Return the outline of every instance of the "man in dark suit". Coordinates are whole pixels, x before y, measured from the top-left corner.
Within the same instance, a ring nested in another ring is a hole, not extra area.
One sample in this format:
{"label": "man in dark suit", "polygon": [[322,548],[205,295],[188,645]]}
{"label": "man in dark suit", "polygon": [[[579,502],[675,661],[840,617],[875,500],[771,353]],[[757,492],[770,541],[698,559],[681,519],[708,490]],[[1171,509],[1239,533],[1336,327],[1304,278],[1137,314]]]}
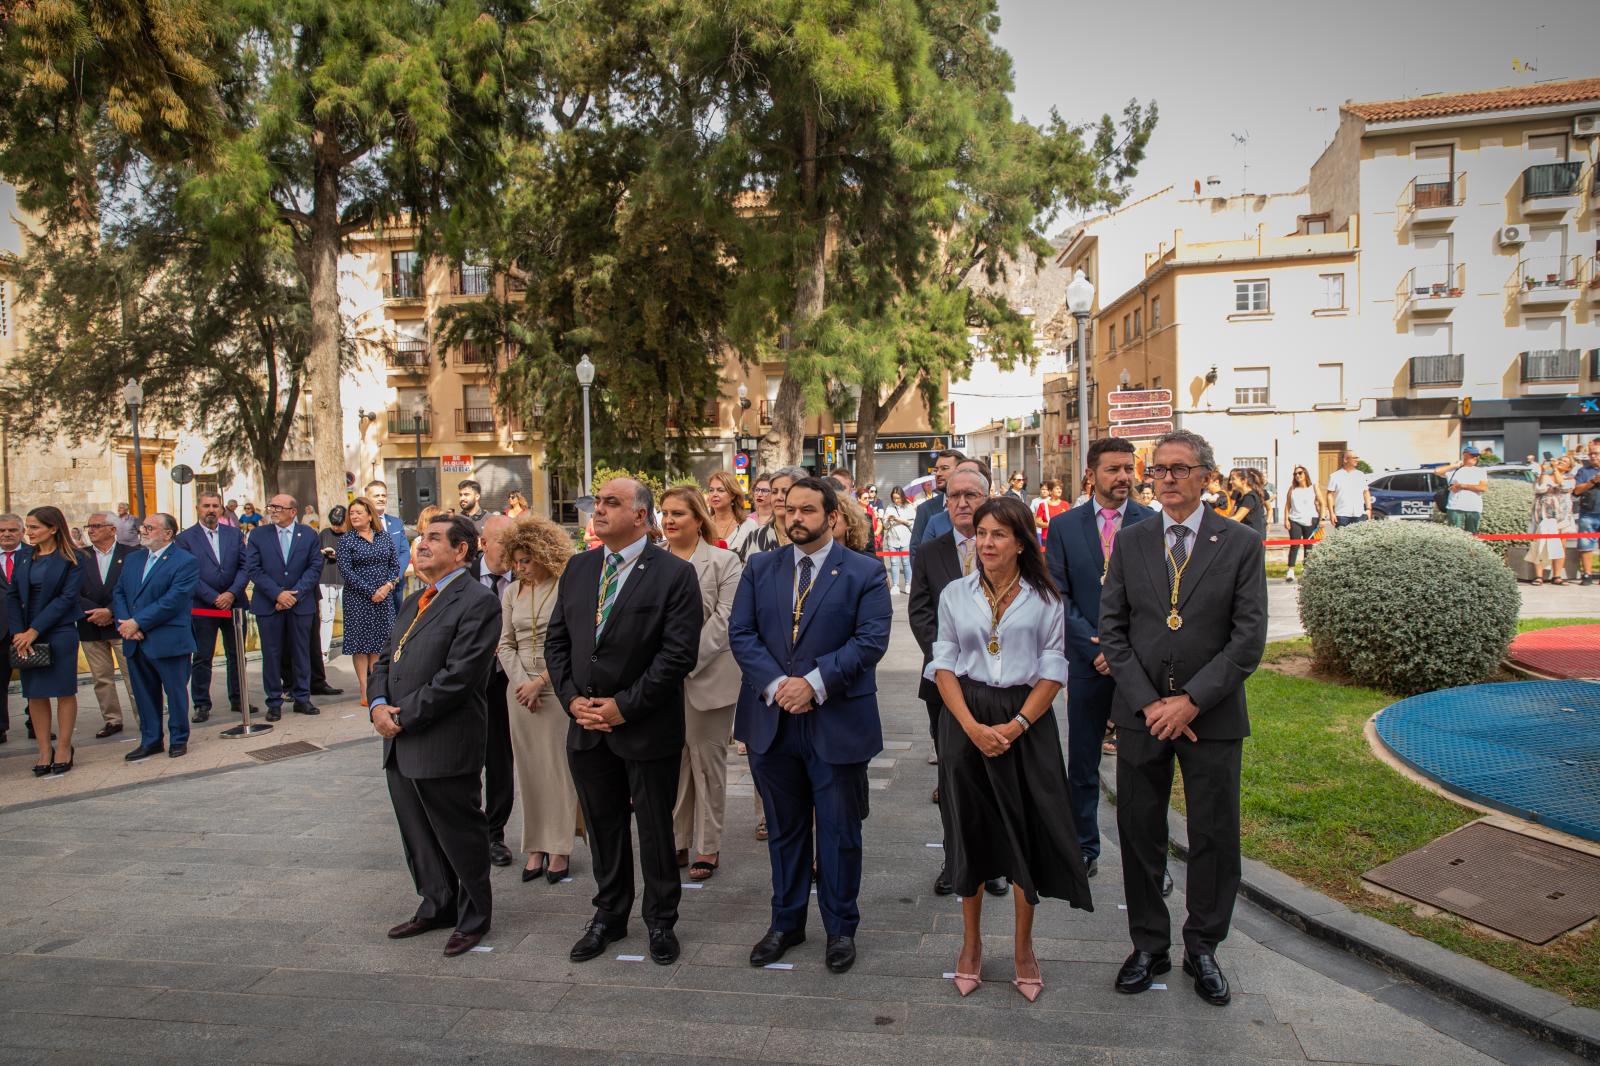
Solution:
{"label": "man in dark suit", "polygon": [[1190,845],[1183,967],[1203,999],[1218,1006],[1229,1002],[1230,990],[1214,954],[1228,931],[1240,877],[1239,825],[1241,749],[1249,730],[1244,683],[1260,662],[1268,627],[1263,541],[1252,529],[1219,517],[1199,499],[1215,462],[1210,445],[1196,433],[1178,430],[1157,440],[1147,474],[1154,482],[1163,513],[1121,532],[1112,553],[1101,598],[1100,644],[1116,683],[1112,716],[1118,729],[1117,816],[1133,951],[1115,978],[1118,992],[1139,993],[1169,968],[1169,915],[1160,891],[1168,842],[1167,815],[1175,759],[1183,774]]}
{"label": "man in dark suit", "polygon": [[125,679],[131,680],[126,662],[121,655],[121,639],[116,629],[113,606],[113,593],[120,579],[126,556],[133,550],[116,541],[116,525],[112,514],[102,511],[90,513],[84,527],[90,546],[79,550],[79,559],[84,571],[79,605],[82,617],[77,624],[81,650],[91,673],[97,701],[103,718],[103,727],[94,735],[101,739],[120,733],[123,728],[123,711],[117,685],[117,673],[119,665]]}
{"label": "man in dark suit", "polygon": [[199,570],[193,557],[173,544],[179,528],[174,517],[163,513],[151,513],[141,523],[141,547],[128,554],[113,594],[113,609],[129,671],[140,727],[140,744],[124,758],[132,763],[162,752],[162,714],[166,711],[169,758],[185,756],[190,729],[189,702],[190,658],[195,648],[188,610]]}
{"label": "man in dark suit", "polygon": [[676,961],[681,947],[674,931],[681,892],[672,825],[685,732],[683,682],[697,662],[703,611],[695,567],[648,542],[654,506],[651,490],[631,478],[615,478],[596,493],[593,529],[602,546],[574,557],[561,578],[546,640],[546,660],[553,689],[571,717],[567,740],[568,758],[588,834],[597,883],[596,914],[569,954],[573,962],[588,961],[626,934],[635,894],[629,822],[630,809],[637,823],[644,892],[641,913],[647,927],[649,956],[662,966]]}
{"label": "man in dark suit", "polygon": [[937,452],[933,470],[935,492],[919,505],[915,513],[910,542],[910,550],[913,560],[923,540],[925,527],[931,518],[945,509],[944,496],[948,477],[964,457],[960,451],[949,449]]}
{"label": "man in dark suit", "polygon": [[[505,828],[514,804],[515,778],[508,709],[508,679],[496,656],[485,687],[487,722],[486,758],[484,774],[484,803],[488,826],[491,864],[498,866],[509,866],[513,856],[504,842]],[[473,573],[476,580],[495,595],[497,604],[513,577],[502,547],[503,537],[514,521],[502,514],[487,516],[481,527],[482,554]]]}
{"label": "man in dark suit", "polygon": [[413,566],[426,587],[405,601],[386,650],[372,669],[368,686],[370,719],[383,740],[383,765],[407,860],[421,903],[412,918],[388,930],[389,938],[402,939],[453,925],[443,955],[456,958],[478,944],[490,928],[492,909],[487,825],[481,803],[480,778],[484,764],[486,721],[483,690],[500,634],[501,609],[493,594],[471,578],[479,544],[474,524],[459,516],[443,516],[420,531]]}
{"label": "man in dark suit", "polygon": [[775,963],[789,948],[803,942],[813,867],[827,941],[823,960],[830,972],[843,973],[854,964],[862,863],[862,823],[868,812],[867,763],[883,749],[874,669],[888,647],[892,607],[881,564],[830,539],[828,522],[839,506],[837,493],[829,483],[808,477],[791,485],[784,505],[791,546],[751,557],[742,576],[729,621],[729,642],[744,677],[735,719],[734,736],[747,745],[751,769],[765,804],[773,878],[772,917],[768,932],[750,953],[753,967]]}
{"label": "man in dark suit", "polygon": [[[16,563],[24,556],[31,553],[31,547],[22,543],[23,525],[21,517],[14,514],[0,514],[0,599],[9,592]],[[4,743],[10,727],[9,710],[9,686],[15,671],[11,664],[9,655],[0,655],[0,743]],[[0,602],[0,652],[7,648],[13,635],[6,605]],[[34,736],[31,719],[24,710],[23,717],[27,725],[28,737]]]}
{"label": "man in dark suit", "polygon": [[[1100,790],[1099,771],[1103,743],[1116,686],[1098,638],[1102,585],[1118,533],[1155,513],[1129,497],[1136,479],[1134,444],[1122,438],[1106,438],[1092,442],[1086,455],[1093,485],[1090,500],[1053,518],[1046,533],[1046,558],[1050,575],[1062,594],[1066,617],[1065,649],[1069,665],[1066,706],[1068,789],[1086,872],[1094,877],[1101,848],[1097,817]],[[1170,891],[1170,879],[1163,874],[1163,891]]]}
{"label": "man in dark suit", "polygon": [[310,642],[317,611],[316,592],[323,565],[319,539],[314,530],[297,522],[298,506],[294,496],[277,494],[266,507],[272,524],[257,529],[247,541],[245,570],[254,587],[250,609],[256,615],[262,650],[262,667],[268,721],[279,721],[284,694],[281,664],[286,646],[294,664],[293,708],[296,713],[315,715],[321,711],[310,703]]}
{"label": "man in dark suit", "polygon": [[197,500],[198,521],[178,536],[177,544],[197,560],[198,572],[191,607],[191,623],[195,645],[191,681],[194,723],[207,722],[212,705],[211,684],[215,649],[220,632],[226,664],[226,686],[232,712],[241,713],[238,658],[232,614],[235,604],[241,602],[248,577],[245,567],[245,541],[238,529],[222,524],[223,502],[220,494],[205,492]]}
{"label": "man in dark suit", "polygon": [[[927,542],[913,559],[908,618],[913,635],[924,655],[924,669],[931,660],[933,644],[937,637],[939,600],[946,586],[971,572],[976,563],[974,512],[988,499],[989,481],[976,469],[962,464],[947,480],[944,498],[953,529]],[[937,746],[938,722],[945,709],[934,681],[925,678],[920,681],[918,694],[927,708],[931,733]],[[937,895],[951,895],[954,889],[942,867],[933,884]],[[1004,895],[1008,890],[1008,881],[1003,877],[986,881],[985,888],[994,896]],[[939,789],[934,787],[933,802],[939,802]]]}
{"label": "man in dark suit", "polygon": [[[921,542],[924,546],[938,537],[948,534],[953,527],[949,511],[947,507],[938,513],[931,515],[923,529]],[[956,470],[971,470],[981,474],[986,484],[992,485],[992,471],[986,460],[975,457],[958,460]]]}

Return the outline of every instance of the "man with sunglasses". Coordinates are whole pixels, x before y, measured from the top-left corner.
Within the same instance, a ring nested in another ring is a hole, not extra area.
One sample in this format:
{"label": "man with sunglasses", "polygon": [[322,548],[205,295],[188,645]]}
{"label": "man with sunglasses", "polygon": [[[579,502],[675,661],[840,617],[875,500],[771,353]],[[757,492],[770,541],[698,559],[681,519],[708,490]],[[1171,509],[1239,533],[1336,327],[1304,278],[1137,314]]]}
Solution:
{"label": "man with sunglasses", "polygon": [[1109,557],[1100,604],[1100,645],[1114,680],[1113,717],[1118,733],[1116,778],[1117,814],[1132,951],[1115,978],[1115,990],[1131,995],[1147,991],[1155,977],[1170,970],[1170,919],[1161,888],[1168,844],[1167,819],[1175,761],[1183,775],[1189,843],[1183,967],[1203,1001],[1220,1006],[1230,1001],[1230,989],[1215,954],[1228,932],[1241,874],[1239,839],[1241,743],[1250,732],[1244,685],[1260,662],[1266,638],[1267,608],[1263,541],[1255,531],[1217,515],[1200,501],[1209,474],[1216,466],[1212,448],[1200,435],[1181,429],[1158,438],[1146,474],[1154,483],[1162,514],[1121,530]]}

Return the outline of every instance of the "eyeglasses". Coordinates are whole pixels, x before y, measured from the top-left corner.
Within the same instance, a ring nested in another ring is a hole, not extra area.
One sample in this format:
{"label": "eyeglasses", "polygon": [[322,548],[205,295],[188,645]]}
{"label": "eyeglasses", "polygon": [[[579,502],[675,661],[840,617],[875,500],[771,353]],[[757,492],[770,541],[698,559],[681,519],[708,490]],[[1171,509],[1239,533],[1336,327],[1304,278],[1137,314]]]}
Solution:
{"label": "eyeglasses", "polygon": [[279,505],[270,503],[266,505],[266,510],[271,511],[293,511],[294,507],[291,505]]}
{"label": "eyeglasses", "polygon": [[110,523],[88,523],[83,527],[87,530],[91,530],[109,528],[114,528]]}
{"label": "eyeglasses", "polygon": [[1156,479],[1164,479],[1169,476],[1176,480],[1183,480],[1188,478],[1193,471],[1204,469],[1200,467],[1193,467],[1183,464],[1175,464],[1170,466],[1160,465],[1151,466],[1147,468],[1147,474]]}
{"label": "eyeglasses", "polygon": [[987,498],[983,493],[972,491],[965,492],[951,492],[947,493],[947,499],[962,502],[974,502],[983,500]]}
{"label": "eyeglasses", "polygon": [[161,532],[165,527],[161,525],[149,523],[144,523],[139,526],[140,532],[151,533]]}

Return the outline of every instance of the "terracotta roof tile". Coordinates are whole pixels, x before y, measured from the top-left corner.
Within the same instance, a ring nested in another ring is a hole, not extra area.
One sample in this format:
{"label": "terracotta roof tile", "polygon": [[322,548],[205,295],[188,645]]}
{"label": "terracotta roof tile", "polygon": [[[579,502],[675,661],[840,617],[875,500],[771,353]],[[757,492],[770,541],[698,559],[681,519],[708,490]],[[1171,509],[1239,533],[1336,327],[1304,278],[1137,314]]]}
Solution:
{"label": "terracotta roof tile", "polygon": [[1430,95],[1397,100],[1345,104],[1341,109],[1371,122],[1377,122],[1478,113],[1594,100],[1600,103],[1600,77],[1595,77],[1533,85],[1508,87],[1469,93]]}

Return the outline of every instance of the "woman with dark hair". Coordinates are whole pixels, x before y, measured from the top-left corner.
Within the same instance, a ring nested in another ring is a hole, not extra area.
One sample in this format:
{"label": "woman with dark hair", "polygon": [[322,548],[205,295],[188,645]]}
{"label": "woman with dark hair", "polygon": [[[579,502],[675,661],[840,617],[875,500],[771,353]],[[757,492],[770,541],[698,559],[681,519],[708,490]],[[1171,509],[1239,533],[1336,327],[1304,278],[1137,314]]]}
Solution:
{"label": "woman with dark hair", "polygon": [[938,634],[924,676],[936,682],[946,710],[939,722],[939,778],[947,873],[963,905],[964,937],[953,980],[964,997],[981,985],[981,913],[984,881],[1005,876],[1015,884],[1014,987],[1031,1003],[1044,987],[1032,943],[1033,914],[1041,895],[1064,899],[1073,907],[1092,911],[1092,901],[1071,810],[1066,771],[1052,701],[1067,681],[1064,604],[1049,577],[1027,505],[1009,496],[983,502],[975,514],[977,571],[948,584],[940,596]]}
{"label": "woman with dark hair", "polygon": [[402,572],[394,539],[382,530],[376,507],[365,497],[357,497],[348,504],[345,517],[350,529],[339,538],[336,555],[344,586],[343,600],[344,622],[343,648],[351,655],[359,686],[361,706],[367,706],[367,682],[370,671],[390,643],[396,614],[392,593],[400,584]]}
{"label": "woman with dark hair", "polygon": [[[1324,498],[1304,465],[1298,465],[1293,469],[1291,486],[1288,492],[1287,522],[1290,538],[1296,540],[1308,540],[1312,538],[1328,511]],[[1292,583],[1295,579],[1295,568],[1301,545],[1291,544],[1289,551],[1286,581]],[[1308,565],[1312,547],[1309,543],[1303,547],[1305,558]]]}
{"label": "woman with dark hair", "polygon": [[886,554],[885,560],[891,592],[905,594],[909,592],[910,578],[910,561],[909,557],[910,535],[915,522],[916,507],[910,504],[902,486],[896,485],[891,490],[888,504],[883,511],[883,550]]}
{"label": "woman with dark hair", "polygon": [[[6,594],[9,620],[14,634],[9,652],[11,665],[19,669],[23,696],[27,699],[29,718],[39,750],[39,762],[32,768],[35,776],[66,773],[73,768],[75,754],[72,741],[77,717],[77,678],[79,598],[84,577],[77,553],[70,546],[67,522],[59,508],[43,505],[28,512],[24,525],[31,552],[17,552]],[[53,723],[51,699],[56,700]],[[56,737],[54,748],[50,745],[53,732]]]}
{"label": "woman with dark hair", "polygon": [[1248,468],[1234,468],[1229,475],[1229,484],[1233,506],[1230,517],[1256,531],[1259,536],[1265,538],[1267,521],[1266,516],[1264,485],[1258,472]]}

